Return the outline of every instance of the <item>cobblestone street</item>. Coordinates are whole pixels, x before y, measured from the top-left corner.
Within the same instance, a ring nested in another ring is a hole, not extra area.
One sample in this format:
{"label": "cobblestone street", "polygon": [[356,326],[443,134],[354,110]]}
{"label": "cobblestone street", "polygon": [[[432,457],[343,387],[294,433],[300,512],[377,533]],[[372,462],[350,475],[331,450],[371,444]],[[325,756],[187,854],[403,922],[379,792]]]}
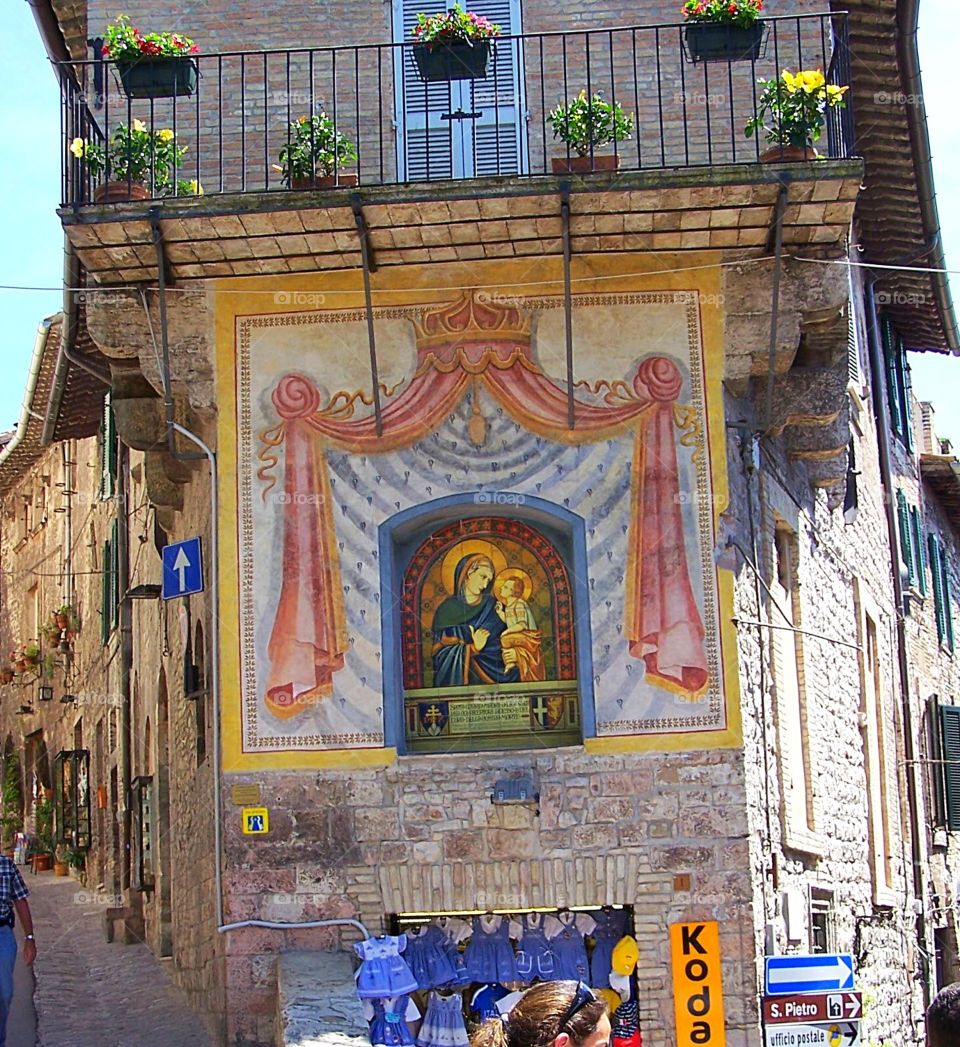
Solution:
{"label": "cobblestone street", "polygon": [[[189,1009],[181,992],[172,984],[164,963],[156,960],[145,945],[107,944],[102,929],[102,909],[93,892],[81,886],[76,880],[56,878],[52,873],[30,874],[25,870],[38,943],[35,996],[38,1047],[211,1047],[211,1041],[199,1018]],[[8,1047],[34,1047],[24,1041],[11,1020]]]}

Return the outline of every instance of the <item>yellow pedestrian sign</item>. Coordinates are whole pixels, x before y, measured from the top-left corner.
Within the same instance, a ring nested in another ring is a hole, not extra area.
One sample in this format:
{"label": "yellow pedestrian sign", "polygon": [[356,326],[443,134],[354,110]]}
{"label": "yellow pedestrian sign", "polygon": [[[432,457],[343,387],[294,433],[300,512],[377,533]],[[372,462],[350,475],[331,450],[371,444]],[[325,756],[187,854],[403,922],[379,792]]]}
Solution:
{"label": "yellow pedestrian sign", "polygon": [[268,809],[264,807],[247,807],[242,809],[242,830],[244,834],[264,834],[269,832],[269,816]]}

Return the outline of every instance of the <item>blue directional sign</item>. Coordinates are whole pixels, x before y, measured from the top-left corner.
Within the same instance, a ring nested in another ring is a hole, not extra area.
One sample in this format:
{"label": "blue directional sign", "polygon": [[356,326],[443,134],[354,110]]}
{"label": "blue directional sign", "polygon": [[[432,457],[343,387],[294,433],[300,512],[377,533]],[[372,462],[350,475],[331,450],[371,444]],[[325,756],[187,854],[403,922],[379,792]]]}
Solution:
{"label": "blue directional sign", "polygon": [[765,963],[766,995],[774,995],[852,990],[854,986],[854,966],[852,956],[845,954],[809,954],[767,957]]}
{"label": "blue directional sign", "polygon": [[162,581],[162,598],[167,600],[203,591],[203,575],[201,549],[201,540],[199,536],[165,546],[162,551],[163,576]]}

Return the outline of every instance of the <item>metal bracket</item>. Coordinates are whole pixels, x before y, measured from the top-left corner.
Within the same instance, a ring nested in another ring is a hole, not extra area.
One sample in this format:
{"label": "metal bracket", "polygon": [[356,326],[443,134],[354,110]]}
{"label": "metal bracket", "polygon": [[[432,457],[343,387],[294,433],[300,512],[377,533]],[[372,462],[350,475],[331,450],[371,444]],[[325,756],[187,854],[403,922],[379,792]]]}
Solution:
{"label": "metal bracket", "polygon": [[383,433],[382,414],[374,322],[372,307],[372,294],[370,280],[370,273],[376,269],[369,243],[369,232],[362,210],[362,196],[358,193],[353,193],[350,198],[360,243],[362,263],[365,304],[373,393],[376,433],[379,438]]}

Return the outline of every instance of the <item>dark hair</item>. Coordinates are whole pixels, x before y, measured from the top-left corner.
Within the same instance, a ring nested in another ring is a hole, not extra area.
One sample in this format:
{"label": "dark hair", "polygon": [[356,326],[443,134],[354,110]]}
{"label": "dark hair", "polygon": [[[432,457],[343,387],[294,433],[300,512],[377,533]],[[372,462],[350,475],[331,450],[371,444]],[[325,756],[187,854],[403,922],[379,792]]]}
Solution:
{"label": "dark hair", "polygon": [[936,996],[927,1011],[928,1043],[929,1047],[955,1047],[960,1036],[960,981],[943,987]]}
{"label": "dark hair", "polygon": [[592,998],[574,1010],[577,994],[581,991],[577,981],[551,981],[537,984],[527,990],[510,1011],[505,1019],[494,1018],[487,1021],[475,1032],[471,1040],[471,1047],[549,1047],[561,1032],[567,1032],[574,1044],[579,1044],[592,1034],[606,1011],[606,1007],[602,999]]}

